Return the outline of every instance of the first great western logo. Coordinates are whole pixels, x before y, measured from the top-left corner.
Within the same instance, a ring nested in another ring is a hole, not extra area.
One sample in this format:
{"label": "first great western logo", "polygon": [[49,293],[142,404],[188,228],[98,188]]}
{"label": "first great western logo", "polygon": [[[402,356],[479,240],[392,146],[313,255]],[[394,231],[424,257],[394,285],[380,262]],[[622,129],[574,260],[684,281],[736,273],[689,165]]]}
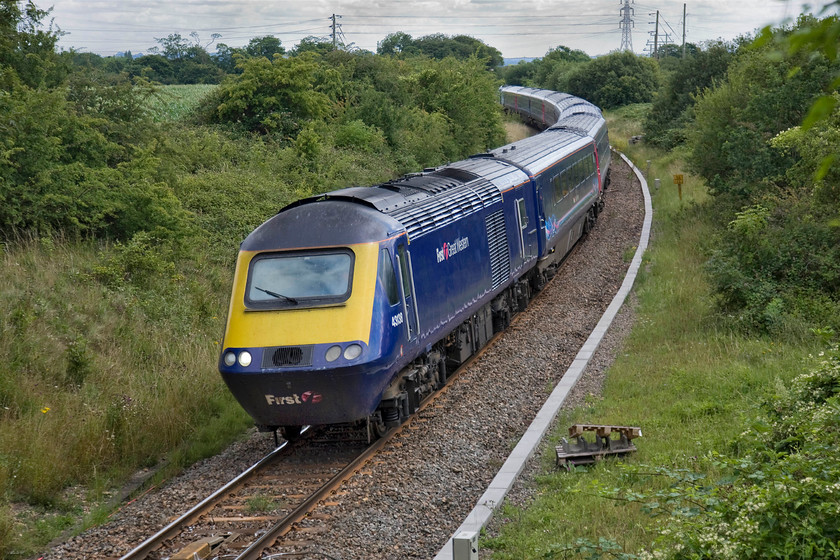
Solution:
{"label": "first great western logo", "polygon": [[437,263],[440,263],[449,259],[469,247],[469,237],[460,237],[450,242],[444,242],[441,248],[436,249]]}

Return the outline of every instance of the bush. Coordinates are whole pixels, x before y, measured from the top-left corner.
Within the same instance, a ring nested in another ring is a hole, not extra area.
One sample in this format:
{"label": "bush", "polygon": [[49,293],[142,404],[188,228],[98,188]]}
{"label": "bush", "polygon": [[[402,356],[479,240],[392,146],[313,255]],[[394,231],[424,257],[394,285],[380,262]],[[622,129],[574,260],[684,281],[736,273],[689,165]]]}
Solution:
{"label": "bush", "polygon": [[[716,195],[731,193],[741,199],[744,204],[772,189],[772,184],[794,164],[794,158],[773,150],[771,140],[779,133],[799,124],[807,113],[811,103],[831,81],[832,66],[824,56],[816,53],[800,53],[782,56],[770,44],[754,44],[741,51],[727,71],[726,79],[719,87],[705,92],[695,106],[696,119],[688,134],[689,158],[690,169],[705,179]],[[807,25],[808,19],[803,19],[798,25]]]}
{"label": "bush", "polygon": [[275,134],[281,137],[294,137],[305,120],[325,117],[330,109],[329,97],[313,89],[315,76],[318,66],[313,56],[299,56],[290,58],[276,58],[271,61],[265,58],[244,59],[240,62],[241,74],[227,79],[209,96],[204,109],[205,118],[210,122],[225,123],[263,134]]}
{"label": "bush", "polygon": [[649,58],[638,56],[628,51],[613,53],[593,60],[587,63],[576,66],[568,75],[568,93],[581,97],[606,110],[636,103],[644,103],[652,101],[653,97],[659,86],[660,78],[658,67],[655,61]]}
{"label": "bush", "polygon": [[814,216],[810,200],[789,196],[779,199],[765,199],[765,205],[756,205],[740,211],[724,233],[720,234],[707,266],[723,311],[736,317],[738,323],[749,330],[779,334],[794,331],[804,334],[806,326],[823,326],[840,327],[837,311],[840,307],[840,300],[837,296],[840,283],[840,228]]}
{"label": "bush", "polygon": [[449,57],[438,63],[422,67],[409,78],[407,85],[417,106],[428,113],[436,113],[445,117],[449,125],[450,142],[445,148],[445,156],[453,161],[500,145],[504,139],[504,131],[501,124],[501,112],[497,99],[498,84],[491,73],[486,72],[481,61],[474,57],[463,62]]}
{"label": "bush", "polygon": [[653,555],[658,558],[735,558],[743,560],[769,558],[827,558],[840,556],[840,449],[836,439],[840,429],[840,347],[835,346],[821,354],[816,368],[795,378],[788,387],[780,386],[775,394],[763,404],[761,413],[735,445],[742,455],[731,459],[718,457],[714,462],[728,475],[716,482],[701,481],[697,478],[671,473],[676,483],[671,488],[652,498],[662,498],[662,502],[647,502],[651,512],[671,512]]}
{"label": "bush", "polygon": [[374,127],[370,127],[360,120],[354,120],[350,122],[340,126],[335,135],[335,146],[342,148],[354,149],[366,152],[372,152],[380,150],[384,145],[384,136],[381,131]]}
{"label": "bush", "polygon": [[147,129],[149,125],[141,108],[143,90],[120,86],[88,86],[85,80],[66,90],[31,89],[12,78],[10,90],[0,97],[0,112],[8,116],[0,125],[0,235],[8,238],[16,231],[62,232],[70,236],[107,236],[118,239],[128,239],[136,232],[146,230],[177,237],[186,234],[189,218],[169,188],[170,177],[161,166],[153,136]]}
{"label": "bush", "polygon": [[708,88],[714,87],[716,81],[723,77],[733,56],[734,47],[721,42],[709,44],[705,49],[697,50],[686,59],[680,60],[655,99],[652,109],[644,123],[645,138],[647,142],[670,149],[684,142],[686,133],[693,119],[693,108],[696,97]]}
{"label": "bush", "polygon": [[[796,126],[805,117],[813,100],[819,96],[839,67],[819,53],[779,52],[769,43],[758,41],[741,49],[727,72],[726,81],[713,90],[706,91],[695,107],[696,123],[689,132],[690,166],[708,181],[714,198],[709,211],[730,223],[712,242],[707,270],[718,293],[721,309],[748,330],[779,335],[802,336],[809,327],[837,327],[840,296],[840,192],[837,188],[836,142],[840,139],[840,108],[805,130]],[[797,28],[810,27],[812,20],[802,17]],[[796,30],[782,30],[777,34],[783,38]]]}

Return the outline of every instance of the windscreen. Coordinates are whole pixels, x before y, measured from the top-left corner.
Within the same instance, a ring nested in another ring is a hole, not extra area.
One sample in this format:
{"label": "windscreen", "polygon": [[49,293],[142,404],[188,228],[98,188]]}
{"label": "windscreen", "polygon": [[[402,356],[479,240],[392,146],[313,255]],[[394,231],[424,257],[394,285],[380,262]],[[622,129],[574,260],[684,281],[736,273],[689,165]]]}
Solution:
{"label": "windscreen", "polygon": [[266,253],[255,257],[251,262],[246,293],[246,306],[258,308],[301,307],[344,302],[350,296],[354,260],[353,253],[348,250],[325,252]]}

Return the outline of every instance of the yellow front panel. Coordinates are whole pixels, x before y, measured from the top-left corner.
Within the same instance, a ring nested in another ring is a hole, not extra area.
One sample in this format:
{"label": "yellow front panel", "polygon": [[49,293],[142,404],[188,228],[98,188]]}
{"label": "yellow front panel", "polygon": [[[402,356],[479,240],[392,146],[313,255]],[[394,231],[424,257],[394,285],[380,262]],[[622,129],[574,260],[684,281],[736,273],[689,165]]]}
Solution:
{"label": "yellow front panel", "polygon": [[268,310],[247,310],[244,304],[248,270],[250,262],[259,253],[242,251],[238,256],[231,301],[225,335],[224,347],[256,347],[298,345],[352,341],[369,342],[371,319],[376,283],[379,244],[375,243],[350,246],[355,255],[351,297],[341,305],[323,308]]}

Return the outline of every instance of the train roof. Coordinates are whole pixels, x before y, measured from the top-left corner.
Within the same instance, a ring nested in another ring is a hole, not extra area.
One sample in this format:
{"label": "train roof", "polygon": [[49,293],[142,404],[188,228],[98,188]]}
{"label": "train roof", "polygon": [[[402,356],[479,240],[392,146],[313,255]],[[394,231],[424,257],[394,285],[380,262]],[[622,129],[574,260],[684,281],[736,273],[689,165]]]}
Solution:
{"label": "train roof", "polygon": [[[410,174],[396,180],[370,187],[352,187],[301,200],[283,209],[282,213],[317,202],[330,201],[353,202],[373,209],[394,219],[404,227],[410,238],[417,237],[487,206],[501,201],[502,191],[499,187],[504,183],[478,174],[468,169],[450,166],[427,170],[422,173]],[[527,175],[521,171],[522,182],[527,180]]]}
{"label": "train roof", "polygon": [[241,244],[240,251],[265,251],[314,248],[367,243],[384,239],[402,232],[402,224],[371,207],[359,204],[353,198],[335,198],[327,204],[296,204],[288,206],[259,226]]}

